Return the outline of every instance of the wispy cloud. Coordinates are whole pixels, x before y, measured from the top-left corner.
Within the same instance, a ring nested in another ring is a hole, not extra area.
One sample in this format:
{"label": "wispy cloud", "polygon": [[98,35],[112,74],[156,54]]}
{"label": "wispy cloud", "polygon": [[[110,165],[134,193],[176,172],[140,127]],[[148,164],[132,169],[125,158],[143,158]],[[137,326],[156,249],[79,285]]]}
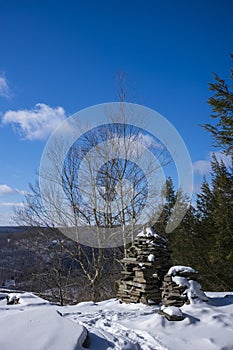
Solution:
{"label": "wispy cloud", "polygon": [[162,145],[154,139],[151,135],[147,134],[139,133],[137,139],[138,137],[138,141],[144,144],[146,148],[153,148],[151,147],[161,148]]}
{"label": "wispy cloud", "polygon": [[24,207],[27,205],[23,202],[0,202],[0,207]]}
{"label": "wispy cloud", "polygon": [[0,196],[2,196],[12,194],[20,194],[24,195],[29,193],[28,192],[23,190],[19,190],[11,187],[6,184],[0,184]]}
{"label": "wispy cloud", "polygon": [[196,173],[203,176],[209,174],[211,167],[210,160],[199,160],[193,163],[193,169],[194,173]]}
{"label": "wispy cloud", "polygon": [[66,116],[65,111],[62,107],[57,107],[53,108],[43,103],[37,103],[35,107],[30,110],[20,110],[16,111],[10,110],[5,113],[2,118],[2,124],[5,125],[10,124],[14,129],[17,132],[21,135],[23,139],[32,140],[45,140],[58,125],[65,120]]}
{"label": "wispy cloud", "polygon": [[3,97],[7,98],[10,97],[10,91],[8,83],[6,77],[2,74],[0,74],[0,96]]}
{"label": "wispy cloud", "polygon": [[13,189],[9,186],[5,184],[1,184],[3,185],[0,185],[0,196],[2,196],[8,194],[12,194],[16,193],[14,189]]}
{"label": "wispy cloud", "polygon": [[214,153],[218,161],[222,160],[225,164],[227,166],[229,166],[231,163],[231,158],[220,152],[209,152],[206,160],[199,160],[193,163],[193,167],[194,173],[204,176],[209,174],[211,170],[211,161]]}

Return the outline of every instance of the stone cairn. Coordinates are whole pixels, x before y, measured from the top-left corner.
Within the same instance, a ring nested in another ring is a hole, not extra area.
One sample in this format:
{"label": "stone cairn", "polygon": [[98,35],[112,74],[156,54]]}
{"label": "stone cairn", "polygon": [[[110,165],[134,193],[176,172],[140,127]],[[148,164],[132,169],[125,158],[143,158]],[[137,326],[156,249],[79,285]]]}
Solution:
{"label": "stone cairn", "polygon": [[118,298],[123,302],[130,303],[142,303],[151,305],[160,303],[161,299],[161,287],[163,278],[169,267],[171,266],[170,261],[170,253],[168,252],[165,238],[159,235],[151,228],[147,227],[137,235],[132,245],[127,250],[127,256],[122,261],[124,268],[122,272],[121,272],[123,276],[120,282],[118,294]]}
{"label": "stone cairn", "polygon": [[185,303],[188,304],[194,300],[209,301],[202,289],[200,285],[197,281],[198,272],[190,267],[182,266],[174,266],[169,269],[168,274],[165,274],[164,279],[162,286],[162,302],[165,307],[173,306],[178,307],[182,307]]}

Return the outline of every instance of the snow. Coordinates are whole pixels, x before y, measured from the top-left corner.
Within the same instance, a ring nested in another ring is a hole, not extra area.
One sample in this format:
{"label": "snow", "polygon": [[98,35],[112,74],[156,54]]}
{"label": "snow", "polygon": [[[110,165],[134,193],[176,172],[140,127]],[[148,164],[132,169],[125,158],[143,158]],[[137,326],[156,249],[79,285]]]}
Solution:
{"label": "snow", "polygon": [[148,236],[152,236],[159,237],[159,236],[152,228],[148,227],[146,227],[146,233]]}
{"label": "snow", "polygon": [[8,302],[12,302],[19,299],[20,300],[21,295],[19,294],[14,293],[10,293],[9,295],[8,293]]}
{"label": "snow", "polygon": [[138,264],[141,268],[145,268],[145,264],[144,263],[140,263]]}
{"label": "snow", "polygon": [[[0,300],[0,350],[23,350],[27,349],[40,350],[61,350],[82,349],[80,344],[83,342],[85,334],[85,329],[80,325],[74,323],[67,319],[61,317],[57,311],[57,307],[37,297],[30,293],[17,294],[20,298],[20,303],[15,305],[7,305],[6,299]],[[14,297],[13,293],[10,297]]]}
{"label": "snow", "polygon": [[190,287],[190,283],[189,282],[185,277],[177,276],[172,276],[172,281],[178,285],[179,286],[186,286],[188,288]]}
{"label": "snow", "polygon": [[95,347],[94,343],[90,342],[90,350],[122,349],[139,350],[194,350],[199,349],[208,350],[233,349],[233,293],[229,293],[229,296],[221,295],[217,293],[211,293],[209,305],[204,303],[192,305],[184,305],[181,310],[186,318],[182,322],[168,321],[164,316],[159,315],[157,312],[160,306],[148,306],[140,304],[121,304],[115,299],[101,302],[96,304],[92,303],[83,303],[70,307],[62,308],[65,317],[71,318],[76,322],[82,322],[88,328],[95,340],[97,335],[111,343],[107,346],[105,342],[101,343],[101,347]]}
{"label": "snow", "polygon": [[136,236],[141,237],[155,237],[160,238],[162,237],[158,235],[152,228],[148,227],[146,227],[145,230],[143,230]]}
{"label": "snow", "polygon": [[189,282],[189,287],[185,290],[184,294],[186,294],[191,303],[194,303],[202,301],[208,301],[208,299],[204,292],[201,288],[200,284],[197,281],[191,280]]}
{"label": "snow", "polygon": [[149,238],[146,240],[146,244],[147,243],[154,246],[161,246],[161,244],[165,246],[166,246],[166,239],[158,234],[150,227],[146,227],[146,228],[142,230],[142,231],[137,234],[137,237],[142,237]]}
{"label": "snow", "polygon": [[[30,293],[20,294],[20,304],[14,305],[6,305],[6,299],[0,300],[0,350],[23,350],[28,349],[39,350],[82,350],[81,344],[85,333],[83,326],[87,328],[89,335],[89,350],[194,350],[198,349],[205,350],[233,350],[233,292],[225,293],[212,293],[207,293],[210,302],[185,305],[180,308],[185,318],[182,322],[170,321],[157,313],[161,305],[155,306],[149,306],[141,304],[120,304],[117,299],[106,300],[98,303],[90,302],[83,302],[73,306],[62,307],[53,305]],[[165,312],[174,313],[178,311],[168,307]]]}
{"label": "snow", "polygon": [[190,279],[185,278],[187,277],[181,276],[177,276],[174,274],[180,273],[182,274],[185,273],[197,274],[197,271],[189,267],[183,266],[174,266],[169,269],[168,275],[172,275],[172,281],[178,285],[178,286],[182,286],[186,287],[186,289],[183,293],[185,296],[186,294],[188,298],[191,303],[196,303],[202,301],[206,302],[209,300],[208,299],[204,292],[201,288],[201,286],[197,281]]}
{"label": "snow", "polygon": [[175,266],[173,266],[169,269],[168,274],[169,275],[175,276],[177,274],[187,273],[196,274],[197,272],[197,271],[190,267],[179,265]]}
{"label": "snow", "polygon": [[162,311],[167,314],[171,316],[182,316],[183,314],[181,310],[177,307],[173,306],[165,307],[164,304],[161,308]]}
{"label": "snow", "polygon": [[150,262],[154,261],[155,258],[153,254],[149,254],[148,258],[147,258],[149,262],[150,260]]}

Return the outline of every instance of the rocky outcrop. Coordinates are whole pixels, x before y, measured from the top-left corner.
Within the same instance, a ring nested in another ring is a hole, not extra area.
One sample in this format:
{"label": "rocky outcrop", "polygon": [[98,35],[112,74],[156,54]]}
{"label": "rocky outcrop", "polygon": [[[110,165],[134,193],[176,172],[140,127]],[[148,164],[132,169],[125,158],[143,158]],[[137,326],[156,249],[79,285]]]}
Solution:
{"label": "rocky outcrop", "polygon": [[184,315],[181,310],[177,307],[176,306],[172,306],[166,307],[163,305],[158,312],[159,314],[164,316],[170,321],[181,321],[185,318]]}

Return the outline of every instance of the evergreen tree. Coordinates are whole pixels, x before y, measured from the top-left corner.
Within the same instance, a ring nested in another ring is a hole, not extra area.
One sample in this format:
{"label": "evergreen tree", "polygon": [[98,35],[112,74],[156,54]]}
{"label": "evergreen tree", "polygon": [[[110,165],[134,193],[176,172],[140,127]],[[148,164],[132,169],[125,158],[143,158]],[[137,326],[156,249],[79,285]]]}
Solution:
{"label": "evergreen tree", "polygon": [[162,191],[163,196],[165,199],[162,208],[160,207],[158,208],[161,213],[159,218],[153,227],[156,231],[157,233],[166,237],[166,238],[170,238],[166,234],[166,226],[169,219],[172,213],[172,208],[174,207],[176,200],[176,195],[173,182],[171,177],[168,177],[168,178],[165,183],[165,185]]}
{"label": "evergreen tree", "polygon": [[[214,76],[215,82],[209,84],[209,89],[214,92],[214,95],[207,100],[212,109],[211,119],[212,118],[218,121],[216,125],[208,124],[203,125],[204,128],[211,133],[214,139],[214,146],[222,148],[226,154],[233,156],[233,87],[232,83],[233,77],[233,71],[231,68],[229,82],[221,78],[216,74]],[[230,55],[233,61],[233,54]]]}
{"label": "evergreen tree", "polygon": [[170,242],[172,254],[173,262],[174,265],[183,265],[195,267],[197,266],[197,260],[198,260],[196,252],[196,247],[194,243],[195,239],[195,226],[196,222],[195,211],[194,206],[190,205],[182,221],[178,227],[171,233],[171,237]]}
{"label": "evergreen tree", "polygon": [[181,189],[175,191],[173,182],[170,176],[166,182],[164,189],[165,201],[159,220],[155,223],[153,227],[156,231],[158,233],[166,237],[168,242],[168,247],[172,254],[172,263],[173,265],[177,264],[192,265],[194,255],[193,251],[192,238],[193,230],[195,219],[195,210],[191,204],[187,209],[187,213],[178,227],[170,233],[166,233],[166,226],[174,210],[175,203],[179,202],[179,207],[187,206],[187,198]]}
{"label": "evergreen tree", "polygon": [[[196,254],[200,257],[196,267],[205,275],[205,287],[217,290],[224,290],[233,288],[233,274],[232,270],[233,256],[233,175],[232,165],[229,169],[222,161],[218,161],[214,155],[211,164],[212,171],[210,186],[205,179],[202,185],[200,194],[197,195],[197,205],[196,222],[194,230],[194,243]],[[214,146],[222,148],[224,153],[231,156],[231,160],[233,163],[233,87],[232,83],[233,77],[233,70],[231,70],[229,79],[222,79],[218,75],[214,74],[215,82],[209,84],[209,88],[214,94],[209,98],[208,102],[212,110],[211,118],[216,120],[215,125],[209,124],[202,125],[206,130],[212,134]],[[233,61],[232,53],[231,57]]]}
{"label": "evergreen tree", "polygon": [[217,290],[224,290],[233,288],[233,272],[232,270],[233,258],[233,173],[232,168],[228,169],[222,160],[218,161],[214,155],[211,164],[212,171],[211,174],[211,182],[210,186],[205,179],[201,188],[201,193],[197,195],[197,219],[195,227],[194,243],[196,252],[199,257],[199,263],[197,267],[205,277],[205,287]]}
{"label": "evergreen tree", "polygon": [[172,265],[178,264],[191,266],[197,269],[200,273],[200,280],[204,288],[217,291],[230,290],[233,288],[233,272],[232,268],[233,264],[233,167],[227,167],[221,159],[219,162],[214,154],[211,164],[211,180],[209,184],[205,178],[203,181],[200,193],[197,195],[196,208],[190,205],[185,216],[180,224],[173,232],[166,234],[166,225],[174,209],[174,205],[178,200],[181,205],[187,203],[187,199],[181,190],[175,191],[171,177],[166,181],[166,196],[164,206],[159,219],[154,225],[154,229],[160,234],[167,237],[169,250],[172,252]]}

